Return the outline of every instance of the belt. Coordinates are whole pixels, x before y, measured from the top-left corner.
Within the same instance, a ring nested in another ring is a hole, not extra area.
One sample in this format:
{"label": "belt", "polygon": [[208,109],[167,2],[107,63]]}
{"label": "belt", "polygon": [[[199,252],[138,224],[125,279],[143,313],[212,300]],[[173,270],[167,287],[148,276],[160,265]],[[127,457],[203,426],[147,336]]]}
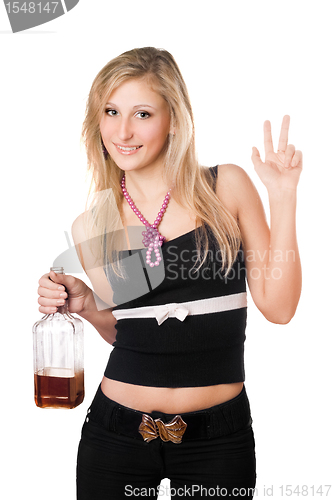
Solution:
{"label": "belt", "polygon": [[126,407],[108,398],[103,394],[100,385],[94,399],[88,410],[86,422],[90,420],[100,424],[109,431],[148,442],[158,438],[164,441],[170,441],[176,444],[181,442],[202,439],[209,439],[221,436],[225,436],[249,427],[252,423],[249,401],[244,386],[238,396],[224,403],[202,410],[177,414],[169,414],[157,411],[146,413]]}
{"label": "belt", "polygon": [[123,319],[140,318],[156,318],[159,325],[165,321],[168,317],[175,317],[183,322],[187,315],[196,315],[207,314],[247,307],[247,293],[243,292],[239,293],[223,296],[178,303],[170,303],[163,305],[149,306],[134,308],[113,310],[112,313],[117,320]]}

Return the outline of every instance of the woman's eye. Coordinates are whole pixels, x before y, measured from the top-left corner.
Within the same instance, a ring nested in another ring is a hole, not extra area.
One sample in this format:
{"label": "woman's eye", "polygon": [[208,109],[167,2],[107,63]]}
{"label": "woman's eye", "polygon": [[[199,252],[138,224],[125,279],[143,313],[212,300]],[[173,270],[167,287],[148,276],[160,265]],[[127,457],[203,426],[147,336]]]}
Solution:
{"label": "woman's eye", "polygon": [[148,112],[138,112],[137,116],[139,116],[139,118],[144,119],[150,118],[148,117],[150,116]]}
{"label": "woman's eye", "polygon": [[[135,115],[137,116],[141,119],[146,119],[150,117],[150,114],[147,112],[139,112]],[[118,111],[114,109],[106,109],[105,112],[110,116],[116,116],[118,115]]]}
{"label": "woman's eye", "polygon": [[106,114],[108,114],[110,116],[115,116],[117,115],[117,111],[113,109],[106,109]]}

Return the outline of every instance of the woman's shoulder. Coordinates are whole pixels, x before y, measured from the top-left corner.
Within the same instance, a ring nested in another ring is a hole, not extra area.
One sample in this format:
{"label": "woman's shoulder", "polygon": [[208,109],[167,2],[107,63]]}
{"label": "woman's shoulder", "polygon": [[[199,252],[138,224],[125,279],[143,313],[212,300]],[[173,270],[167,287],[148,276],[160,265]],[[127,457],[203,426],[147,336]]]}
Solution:
{"label": "woman's shoulder", "polygon": [[75,244],[81,243],[87,240],[87,229],[88,219],[91,219],[92,215],[89,211],[81,213],[74,221],[73,221],[71,229],[73,238]]}
{"label": "woman's shoulder", "polygon": [[218,180],[232,183],[235,182],[244,182],[245,179],[249,177],[245,170],[241,167],[235,164],[221,164],[217,165],[218,176]]}
{"label": "woman's shoulder", "polygon": [[249,176],[243,168],[235,164],[219,164],[213,167],[203,167],[206,172],[210,172],[211,176],[216,179],[217,185],[220,189],[224,186],[230,188],[252,182]]}
{"label": "woman's shoulder", "polygon": [[244,183],[244,175],[247,175],[243,169],[237,165],[233,164],[219,164],[216,169],[217,175],[215,191],[217,196],[225,208],[237,219],[239,210],[238,190]]}
{"label": "woman's shoulder", "polygon": [[84,241],[85,232],[84,231],[84,215],[82,212],[73,222],[71,227],[73,239],[75,244]]}
{"label": "woman's shoulder", "polygon": [[242,167],[234,164],[220,164],[217,168],[218,172],[216,186],[216,193],[218,197],[231,212],[235,215],[239,213],[240,206],[250,197],[254,196],[256,194],[256,190],[250,177]]}
{"label": "woman's shoulder", "polygon": [[77,218],[73,221],[71,231],[72,229],[72,235],[75,242],[80,243],[86,240],[95,236],[99,236],[97,231],[96,220],[96,208],[97,207],[93,206],[81,214],[79,214]]}

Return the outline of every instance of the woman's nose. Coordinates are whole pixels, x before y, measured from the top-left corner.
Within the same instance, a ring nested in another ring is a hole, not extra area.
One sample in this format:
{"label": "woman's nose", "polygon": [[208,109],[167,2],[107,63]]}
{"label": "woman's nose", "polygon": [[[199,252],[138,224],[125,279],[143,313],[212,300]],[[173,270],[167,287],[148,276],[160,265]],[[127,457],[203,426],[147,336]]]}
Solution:
{"label": "woman's nose", "polygon": [[120,120],[118,132],[119,139],[125,141],[129,139],[133,136],[133,133],[131,125],[129,120],[125,118],[123,118]]}

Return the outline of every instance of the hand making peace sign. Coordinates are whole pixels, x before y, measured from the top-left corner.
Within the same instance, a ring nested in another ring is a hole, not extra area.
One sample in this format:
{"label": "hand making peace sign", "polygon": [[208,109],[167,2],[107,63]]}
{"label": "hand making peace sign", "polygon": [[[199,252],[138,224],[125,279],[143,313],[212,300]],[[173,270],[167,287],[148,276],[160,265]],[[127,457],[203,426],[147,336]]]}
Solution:
{"label": "hand making peace sign", "polygon": [[280,190],[296,190],[303,164],[302,153],[300,150],[295,150],[295,146],[288,143],[288,134],[290,122],[290,115],[284,115],[282,123],[281,130],[277,152],[274,152],[271,130],[271,124],[267,119],[264,123],[264,134],[265,156],[265,162],[262,162],[258,149],[254,147],[252,148],[253,152],[251,158],[257,173],[269,192]]}

